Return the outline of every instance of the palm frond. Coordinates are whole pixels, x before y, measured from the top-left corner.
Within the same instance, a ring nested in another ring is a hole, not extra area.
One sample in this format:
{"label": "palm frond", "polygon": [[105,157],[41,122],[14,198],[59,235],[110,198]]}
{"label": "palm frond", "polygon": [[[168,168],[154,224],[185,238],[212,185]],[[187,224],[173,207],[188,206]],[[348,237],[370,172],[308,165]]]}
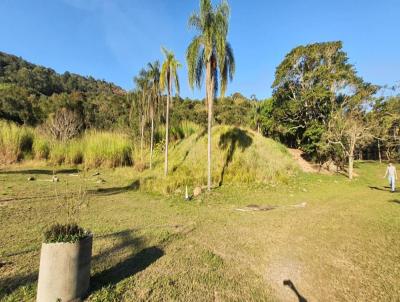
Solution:
{"label": "palm frond", "polygon": [[203,47],[198,55],[195,70],[195,78],[196,86],[199,88],[201,88],[201,86],[205,69],[205,61],[204,54],[205,56],[204,49]]}
{"label": "palm frond", "polygon": [[189,28],[194,28],[199,31],[202,31],[203,27],[202,21],[200,17],[197,13],[193,13],[189,18],[188,23]]}
{"label": "palm frond", "polygon": [[188,79],[190,87],[193,89],[196,82],[197,83],[198,82],[197,73],[197,65],[199,53],[202,45],[202,40],[201,36],[196,36],[189,45],[189,46],[186,53],[186,59],[188,67]]}

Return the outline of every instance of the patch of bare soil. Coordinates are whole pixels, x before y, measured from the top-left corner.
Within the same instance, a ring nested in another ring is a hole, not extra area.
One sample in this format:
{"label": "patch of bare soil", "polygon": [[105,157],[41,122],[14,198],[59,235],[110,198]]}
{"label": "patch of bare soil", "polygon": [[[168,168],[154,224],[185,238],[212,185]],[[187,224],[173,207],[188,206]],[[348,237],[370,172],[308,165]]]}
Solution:
{"label": "patch of bare soil", "polygon": [[312,163],[306,160],[305,160],[303,156],[304,152],[298,149],[296,149],[288,148],[288,150],[300,167],[302,171],[309,173],[315,173],[330,174],[334,173],[331,171],[335,171],[336,167],[332,166],[334,164],[324,165],[322,167],[317,164]]}

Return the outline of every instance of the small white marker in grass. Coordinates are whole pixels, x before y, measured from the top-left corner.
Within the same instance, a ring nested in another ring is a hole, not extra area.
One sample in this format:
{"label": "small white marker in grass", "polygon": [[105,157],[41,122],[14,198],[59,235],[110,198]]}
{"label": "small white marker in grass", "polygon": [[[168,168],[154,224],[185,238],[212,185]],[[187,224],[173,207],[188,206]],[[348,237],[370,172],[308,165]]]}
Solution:
{"label": "small white marker in grass", "polygon": [[188,188],[186,184],[185,193],[185,200],[188,201],[190,200],[188,192]]}

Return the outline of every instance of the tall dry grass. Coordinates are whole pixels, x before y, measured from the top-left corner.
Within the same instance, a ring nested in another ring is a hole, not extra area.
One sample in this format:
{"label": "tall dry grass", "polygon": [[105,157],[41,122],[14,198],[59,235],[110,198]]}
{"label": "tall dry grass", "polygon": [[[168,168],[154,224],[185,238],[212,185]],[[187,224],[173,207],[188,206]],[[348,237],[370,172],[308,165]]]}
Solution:
{"label": "tall dry grass", "polygon": [[34,141],[34,133],[32,129],[27,127],[20,127],[13,123],[2,121],[0,121],[0,164],[9,164],[14,163],[24,158],[25,155],[31,154],[32,150],[32,146]]}
{"label": "tall dry grass", "polygon": [[13,123],[0,121],[0,164],[11,164],[28,157],[40,160],[47,160],[53,164],[60,164],[73,165],[83,164],[88,168],[92,168],[101,166],[108,167],[113,167],[129,165],[133,163],[133,142],[127,135],[118,132],[90,131],[85,133],[79,137],[65,142],[58,141],[49,137],[43,132],[23,126],[19,126]]}
{"label": "tall dry grass", "polygon": [[113,167],[129,165],[133,163],[132,152],[132,143],[127,135],[120,133],[115,133],[94,131],[86,134],[83,139],[85,143],[84,153],[83,157],[85,166],[89,168],[102,166],[109,167]]}

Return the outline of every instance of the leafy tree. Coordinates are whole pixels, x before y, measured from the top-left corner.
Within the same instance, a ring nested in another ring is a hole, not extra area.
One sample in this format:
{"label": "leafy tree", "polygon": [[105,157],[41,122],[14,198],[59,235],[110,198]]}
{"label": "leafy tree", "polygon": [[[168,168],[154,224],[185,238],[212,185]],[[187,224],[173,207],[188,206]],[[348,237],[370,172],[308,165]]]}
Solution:
{"label": "leafy tree", "polygon": [[165,160],[164,173],[166,177],[168,173],[168,154],[169,132],[169,111],[172,91],[174,86],[177,94],[179,94],[179,80],[177,70],[181,65],[175,57],[174,53],[162,47],[162,51],[165,57],[164,61],[162,65],[160,79],[160,90],[167,90],[166,112],[165,116],[166,120],[166,127],[165,150]]}
{"label": "leafy tree", "polygon": [[318,143],[321,138],[320,135],[326,130],[331,114],[335,109],[337,105],[341,104],[348,95],[353,93],[354,87],[363,86],[363,81],[357,75],[354,67],[348,63],[347,55],[342,49],[342,41],[335,42],[317,43],[294,48],[277,68],[273,85],[273,96],[272,109],[269,113],[272,120],[267,131],[287,144],[294,147],[302,147],[310,156],[316,156]]}
{"label": "leafy tree", "polygon": [[189,21],[189,26],[193,27],[198,33],[193,39],[188,47],[186,57],[188,67],[189,83],[192,89],[196,85],[200,90],[205,71],[206,84],[206,104],[208,108],[208,178],[207,185],[209,191],[211,188],[211,136],[213,116],[213,104],[215,95],[218,90],[219,84],[222,97],[226,90],[228,79],[232,80],[235,69],[235,63],[233,53],[231,46],[227,41],[228,30],[229,26],[229,7],[227,1],[222,1],[218,6],[213,7],[210,0],[200,0],[200,11],[190,16]]}
{"label": "leafy tree", "polygon": [[386,151],[386,158],[391,159],[396,157],[400,158],[400,97],[393,96],[386,98],[381,98],[377,99],[371,111],[368,116],[369,122],[372,126],[372,133],[376,141],[378,152],[378,157],[381,162],[381,155],[382,149]]}
{"label": "leafy tree", "polygon": [[365,113],[366,104],[369,102],[372,96],[376,91],[376,87],[365,83],[364,86],[358,88],[354,95],[348,97],[344,97],[344,101],[336,107],[335,111],[331,115],[328,124],[327,130],[323,135],[328,145],[335,145],[340,147],[348,159],[348,176],[350,180],[353,178],[353,171],[354,155],[356,148],[365,144],[372,139],[370,124],[368,125]]}
{"label": "leafy tree", "polygon": [[37,97],[31,94],[30,91],[25,88],[17,86],[13,84],[0,84],[0,118],[13,121],[19,124],[33,125],[39,121],[41,114]]}

